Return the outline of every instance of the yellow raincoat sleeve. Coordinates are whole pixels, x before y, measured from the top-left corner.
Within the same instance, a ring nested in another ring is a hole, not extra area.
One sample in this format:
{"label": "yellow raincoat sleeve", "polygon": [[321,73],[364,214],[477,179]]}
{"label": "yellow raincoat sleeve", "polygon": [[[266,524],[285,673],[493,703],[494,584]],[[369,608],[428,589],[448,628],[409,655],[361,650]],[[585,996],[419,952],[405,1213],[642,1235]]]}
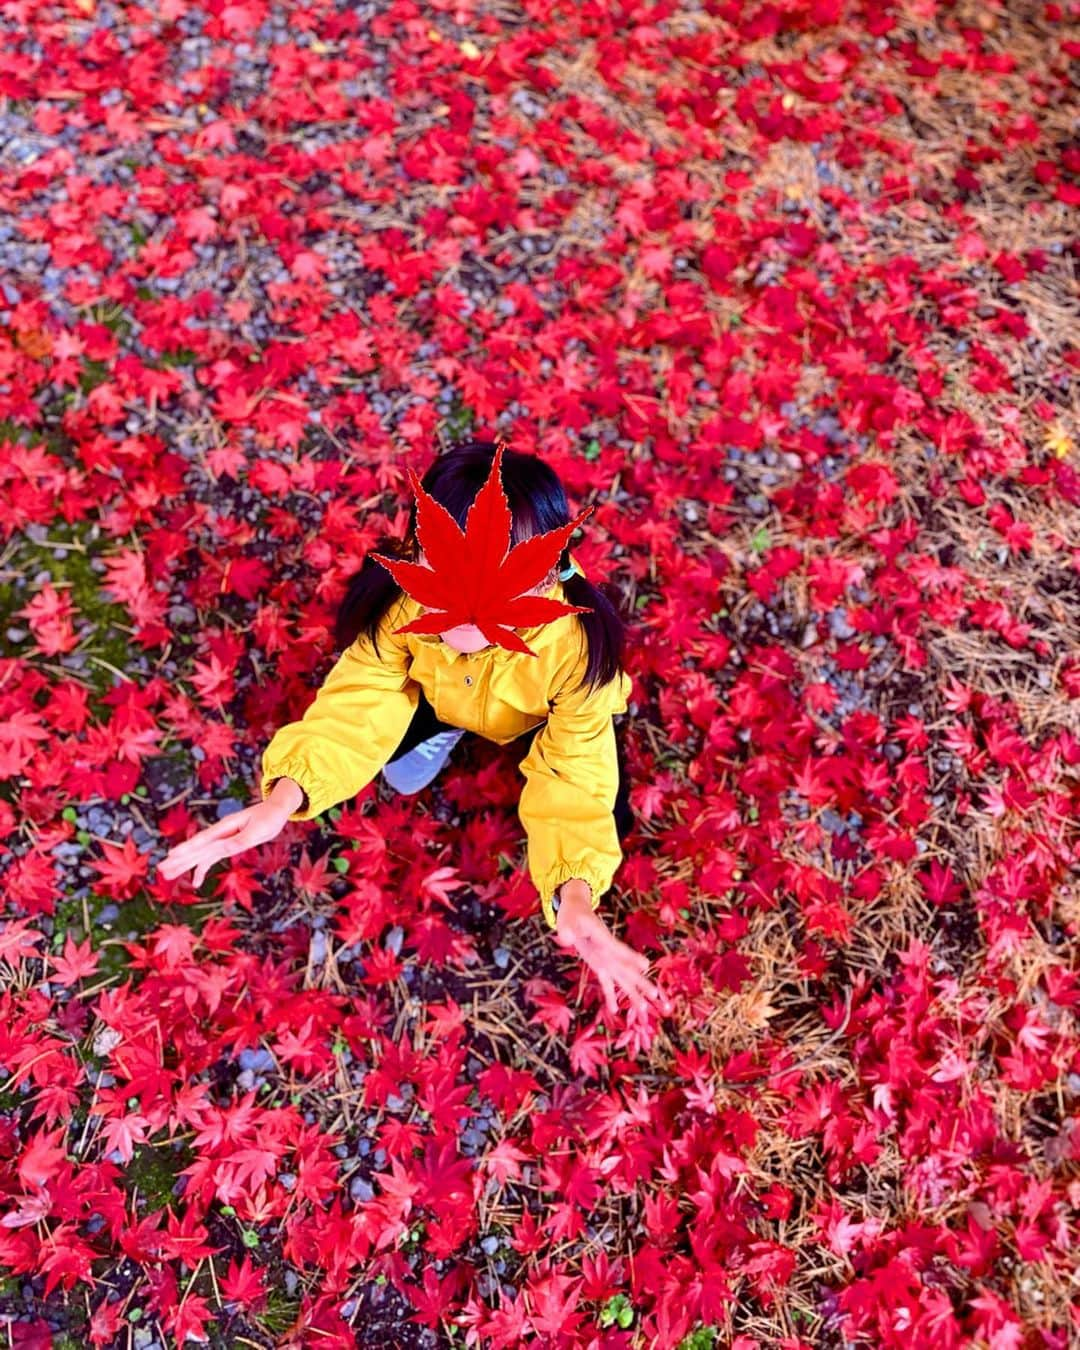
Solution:
{"label": "yellow raincoat sleeve", "polygon": [[553,930],[557,923],[551,903],[554,892],[567,880],[578,877],[589,883],[593,910],[609,887],[623,856],[613,812],[618,789],[619,775],[613,714],[625,711],[632,681],[627,673],[590,693],[579,688],[588,654],[583,653],[562,683],[558,694],[549,703],[550,713],[518,767],[527,778],[519,800],[519,815],[527,835],[527,862],[529,874],[540,895],[544,918]]}
{"label": "yellow raincoat sleeve", "polygon": [[377,657],[369,639],[362,635],[342,652],[300,720],[279,727],[262,754],[260,788],[262,799],[268,798],[277,777],[290,777],[304,789],[307,800],[288,820],[309,820],[361,791],[382,768],[404,736],[419,702],[419,687],[407,674],[411,656],[403,636],[390,631],[405,620],[400,617],[399,602],[394,602],[379,623]]}

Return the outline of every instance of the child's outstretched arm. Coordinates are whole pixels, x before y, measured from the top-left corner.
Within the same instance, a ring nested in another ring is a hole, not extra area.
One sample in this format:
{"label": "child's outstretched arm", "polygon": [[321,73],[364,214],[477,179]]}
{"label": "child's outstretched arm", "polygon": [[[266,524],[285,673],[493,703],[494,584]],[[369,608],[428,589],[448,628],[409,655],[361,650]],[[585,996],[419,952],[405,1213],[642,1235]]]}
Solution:
{"label": "child's outstretched arm", "polygon": [[375,776],[405,734],[419,700],[419,690],[406,673],[410,656],[405,641],[391,632],[399,618],[393,605],[379,627],[379,656],[368,639],[360,638],[342,653],[301,718],[278,729],[263,753],[259,789],[261,800],[212,824],[172,848],[159,865],[159,873],[168,880],[191,869],[196,887],[216,862],[275,838],[289,820],[308,820],[360,791]]}
{"label": "child's outstretched arm", "polygon": [[300,719],[279,727],[262,754],[260,792],[263,799],[269,798],[278,779],[287,778],[298,784],[305,798],[287,819],[299,821],[311,819],[362,790],[377,775],[405,734],[419,701],[419,688],[407,674],[410,656],[405,640],[391,631],[399,621],[395,604],[379,623],[377,656],[370,640],[362,635],[342,653]]}
{"label": "child's outstretched arm", "polygon": [[[617,1011],[616,984],[635,1002],[652,998],[666,1012],[667,998],[643,975],[649,960],[613,936],[596,909],[623,857],[613,813],[618,789],[618,764],[613,715],[626,709],[627,676],[591,692],[580,687],[586,655],[570,667],[551,706],[551,711],[519,766],[527,780],[519,801],[519,814],[528,836],[528,869],[540,895],[545,919],[563,945],[573,947],[597,975],[610,1010]],[[557,914],[552,902],[557,891],[561,904]]]}

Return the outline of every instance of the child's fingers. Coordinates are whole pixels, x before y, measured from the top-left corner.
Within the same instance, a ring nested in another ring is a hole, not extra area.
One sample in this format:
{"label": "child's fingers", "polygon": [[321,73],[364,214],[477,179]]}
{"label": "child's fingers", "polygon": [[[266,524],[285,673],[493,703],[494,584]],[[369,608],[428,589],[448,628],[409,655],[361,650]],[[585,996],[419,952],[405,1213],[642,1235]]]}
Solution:
{"label": "child's fingers", "polygon": [[625,986],[628,994],[631,998],[636,997],[655,1006],[659,1011],[665,1015],[671,1011],[673,1006],[668,996],[653,983],[641,974],[630,974]]}
{"label": "child's fingers", "polygon": [[239,828],[243,828],[243,821],[238,822],[238,817],[243,816],[243,811],[232,813],[204,828],[179,845],[175,851],[179,852],[185,849],[199,847],[207,842],[216,840],[236,832]]}
{"label": "child's fingers", "polygon": [[173,848],[159,864],[159,869],[167,878],[186,870],[200,861],[209,852],[216,850],[222,840],[241,833],[244,828],[244,822],[238,822],[233,818],[238,812],[210,826]]}
{"label": "child's fingers", "polygon": [[610,976],[605,973],[598,973],[598,976],[608,1009],[612,1013],[618,1013],[618,1003],[616,994],[614,984]]}

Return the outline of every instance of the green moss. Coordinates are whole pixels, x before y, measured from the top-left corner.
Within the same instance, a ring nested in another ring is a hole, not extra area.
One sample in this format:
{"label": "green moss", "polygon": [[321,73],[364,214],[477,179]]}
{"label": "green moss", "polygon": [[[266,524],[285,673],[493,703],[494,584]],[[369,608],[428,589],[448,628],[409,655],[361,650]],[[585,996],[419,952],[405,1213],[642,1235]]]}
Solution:
{"label": "green moss", "polygon": [[107,362],[92,360],[84,360],[83,365],[78,377],[80,386],[84,395],[88,395],[98,386],[108,381],[111,377],[111,369]]}
{"label": "green moss", "polygon": [[3,1088],[3,1080],[0,1080],[0,1114],[7,1116],[13,1116],[27,1105],[27,1097],[17,1088],[9,1092]]}
{"label": "green moss", "polygon": [[191,1151],[185,1144],[178,1148],[173,1143],[149,1144],[137,1146],[124,1170],[124,1183],[130,1193],[136,1193],[146,1209],[150,1211],[159,1210],[174,1202],[173,1188],[181,1171],[194,1160]]}
{"label": "green moss", "polygon": [[268,1290],[266,1305],[256,1319],[252,1319],[259,1328],[271,1336],[281,1336],[294,1325],[299,1315],[301,1307],[301,1300],[290,1296],[285,1292],[282,1280],[274,1279]]}
{"label": "green moss", "polygon": [[10,442],[18,444],[30,444],[33,438],[30,429],[9,418],[0,419],[0,442]]}
{"label": "green moss", "polygon": [[695,1330],[687,1335],[680,1343],[678,1350],[713,1350],[717,1343],[718,1329],[712,1326],[705,1326]]}
{"label": "green moss", "polygon": [[[99,953],[99,964],[92,978],[95,986],[106,980],[117,984],[127,976],[132,960],[123,943],[137,940],[166,923],[186,925],[198,934],[209,915],[220,907],[214,902],[196,905],[164,905],[144,893],[137,894],[127,901],[115,901],[110,897],[91,892],[84,900],[66,896],[58,901],[54,913],[54,949],[62,949],[68,934],[79,944],[87,937],[85,918],[89,914],[92,948]],[[101,911],[112,902],[119,906],[119,915],[107,927],[99,922]]]}
{"label": "green moss", "polygon": [[456,441],[470,438],[473,432],[475,418],[472,410],[461,400],[460,395],[456,394],[451,406],[444,420],[444,425],[448,440]]}
{"label": "green moss", "polygon": [[133,329],[133,323],[127,313],[118,302],[111,300],[102,300],[91,306],[89,313],[92,320],[105,326],[122,338],[126,338]]}
{"label": "green moss", "polygon": [[[108,666],[123,671],[131,658],[130,616],[123,606],[104,597],[101,591],[102,576],[93,570],[91,563],[99,548],[102,552],[112,542],[107,539],[91,540],[85,522],[81,522],[84,538],[74,524],[58,520],[48,527],[49,544],[36,544],[30,539],[22,540],[10,561],[10,573],[13,578],[28,579],[46,570],[55,586],[68,590],[74,612],[73,620],[78,630],[79,622],[90,622],[94,635],[86,651],[91,660],[85,673],[99,698],[113,687],[114,677]],[[24,607],[36,591],[24,580],[22,585],[14,580],[0,584],[0,623],[26,628],[25,619],[16,618],[13,612]],[[71,544],[59,557],[56,545]],[[100,716],[104,710],[99,705],[96,710]]]}

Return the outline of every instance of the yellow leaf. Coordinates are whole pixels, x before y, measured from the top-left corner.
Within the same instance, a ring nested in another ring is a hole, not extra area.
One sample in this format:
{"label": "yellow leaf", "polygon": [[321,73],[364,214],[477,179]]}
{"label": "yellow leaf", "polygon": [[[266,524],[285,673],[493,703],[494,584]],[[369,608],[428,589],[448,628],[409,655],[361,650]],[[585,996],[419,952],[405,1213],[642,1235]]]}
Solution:
{"label": "yellow leaf", "polygon": [[459,44],[462,54],[471,59],[477,59],[482,55],[481,50],[475,43],[468,39],[466,39]]}
{"label": "yellow leaf", "polygon": [[48,333],[41,329],[35,328],[26,330],[15,330],[15,340],[17,345],[30,356],[36,359],[51,354],[52,350],[52,341]]}
{"label": "yellow leaf", "polygon": [[1057,457],[1063,459],[1070,453],[1073,447],[1073,442],[1071,438],[1064,430],[1060,424],[1055,424],[1048,431],[1046,437],[1046,448]]}

